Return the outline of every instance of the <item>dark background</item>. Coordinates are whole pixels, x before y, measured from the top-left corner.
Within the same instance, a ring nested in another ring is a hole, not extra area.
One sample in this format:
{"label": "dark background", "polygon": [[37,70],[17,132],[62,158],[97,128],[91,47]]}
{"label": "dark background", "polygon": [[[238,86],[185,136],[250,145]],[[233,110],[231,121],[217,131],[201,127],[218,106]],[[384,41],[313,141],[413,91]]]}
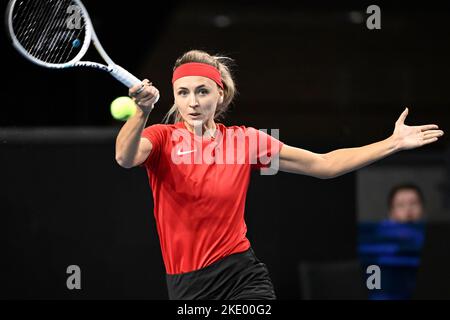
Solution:
{"label": "dark background", "polygon": [[[239,94],[224,123],[228,125],[240,124],[260,128],[279,128],[282,142],[317,152],[327,152],[337,148],[359,146],[387,138],[392,132],[395,122],[406,105],[411,109],[406,124],[437,123],[448,135],[450,90],[448,85],[450,46],[449,6],[430,2],[418,4],[397,1],[395,5],[380,2],[346,1],[337,3],[309,1],[167,1],[158,4],[148,1],[106,2],[85,0],[99,38],[109,55],[118,63],[140,78],[149,78],[161,92],[161,97],[147,124],[159,123],[173,102],[170,80],[174,61],[187,50],[198,49],[228,55],[236,60],[234,71]],[[127,94],[127,89],[108,75],[100,72],[74,69],[61,71],[43,69],[22,58],[12,47],[3,26],[0,32],[3,84],[0,88],[2,111],[0,118],[0,275],[0,298],[89,298],[112,298],[167,299],[164,271],[152,210],[152,198],[145,171],[138,168],[125,171],[114,161],[114,139],[123,124],[111,118],[108,105],[115,97]],[[249,238],[257,255],[268,265],[279,299],[301,299],[297,263],[304,261],[347,260],[356,258],[355,173],[331,180],[323,180],[283,173],[272,176],[260,176],[255,173],[248,194],[246,218]],[[402,154],[403,159],[432,152],[448,160],[448,141],[445,135],[438,143]],[[82,291],[69,291],[66,287],[66,268],[74,263],[82,269]],[[382,14],[382,30],[367,30],[365,9],[371,4],[379,4]],[[217,16],[226,16],[230,24],[225,27],[217,27]]]}

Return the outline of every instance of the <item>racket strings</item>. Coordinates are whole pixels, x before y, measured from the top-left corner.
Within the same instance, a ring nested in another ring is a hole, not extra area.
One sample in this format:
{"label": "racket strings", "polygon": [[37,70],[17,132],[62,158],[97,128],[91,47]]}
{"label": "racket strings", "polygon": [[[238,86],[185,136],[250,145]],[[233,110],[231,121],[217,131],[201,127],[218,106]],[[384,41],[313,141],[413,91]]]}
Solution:
{"label": "racket strings", "polygon": [[[66,56],[66,52],[70,47],[70,50],[68,54],[68,56],[71,56],[73,51],[75,47],[73,43],[71,45],[67,45],[63,52],[60,56],[59,60],[56,62],[59,64],[63,62],[63,58]],[[75,36],[75,34],[72,35],[72,38],[79,39],[80,35],[81,37],[82,30],[80,29]],[[83,30],[85,26],[84,19],[83,21],[83,25],[81,26]],[[76,30],[75,28],[74,30]],[[76,41],[75,39],[74,41]]]}
{"label": "racket strings", "polygon": [[27,53],[37,59],[47,63],[58,64],[62,64],[70,61],[75,58],[82,48],[85,41],[86,31],[86,22],[82,14],[81,9],[77,9],[73,0],[19,0],[16,3],[12,13],[12,30],[17,40]]}
{"label": "racket strings", "polygon": [[[32,6],[36,4],[32,2],[34,1],[30,1],[26,3],[21,2],[20,1],[19,6],[23,6],[19,12],[21,12],[19,14],[15,13],[15,17],[13,21],[22,20],[30,14],[30,9],[31,11],[32,9],[31,14],[35,15],[36,13],[41,11],[43,6],[41,5],[45,2],[40,3],[40,5],[37,9],[33,9]],[[29,30],[30,32],[31,28],[26,28],[26,24],[22,24],[18,30],[16,34],[21,38],[27,40],[29,35]],[[37,20],[33,20],[34,23]],[[30,7],[31,4],[31,9]]]}
{"label": "racket strings", "polygon": [[[13,24],[20,22],[20,26],[19,30],[23,31],[16,33],[16,37],[27,50],[31,53],[36,44],[38,37],[42,35],[42,31],[44,31],[46,27],[46,23],[49,19],[45,16],[49,11],[47,7],[48,3],[45,1],[39,1],[39,3],[36,1],[26,1],[28,10],[24,9],[23,13],[19,19],[13,20]],[[33,47],[29,46],[34,43]],[[20,1],[21,5],[24,1]]]}
{"label": "racket strings", "polygon": [[[50,17],[49,14],[56,14],[62,3],[60,2],[58,3],[58,7],[53,13],[49,10],[42,10],[43,12],[40,17],[41,23],[37,29],[42,31],[41,32],[40,34],[36,32],[34,38],[30,41],[35,44],[30,48],[30,54],[35,55],[40,51],[37,50],[41,50],[43,45],[45,45],[45,41],[43,44],[43,40],[45,40],[47,36],[49,29],[53,27],[53,25],[55,22],[55,17]],[[47,21],[52,21],[51,23],[47,23]],[[33,21],[36,21],[36,18],[34,18]]]}
{"label": "racket strings", "polygon": [[[45,31],[45,33],[39,40],[38,43],[42,43],[41,38],[47,40],[48,40],[46,44],[50,53],[49,58],[53,61],[55,55],[58,54],[58,50],[55,50],[60,42],[61,38],[65,33],[64,31],[69,32],[68,30],[64,30],[65,25],[66,27],[67,20],[64,19],[65,11],[60,8],[67,8],[64,4],[68,3],[63,3],[63,1],[58,2],[58,7],[55,11],[51,13],[52,15],[50,19],[52,22]],[[40,55],[39,58],[43,58]]]}
{"label": "racket strings", "polygon": [[[76,46],[73,41],[76,41],[81,34],[82,30],[84,30],[85,25],[83,20],[83,24],[78,27],[80,28],[75,28],[66,30],[66,32],[60,32],[54,44],[59,43],[66,44],[59,50],[54,52],[55,54],[51,58],[57,63],[62,63],[64,57],[67,56],[67,50],[69,50],[68,56],[70,56],[73,50]],[[64,28],[61,25],[57,28]]]}
{"label": "racket strings", "polygon": [[[54,62],[54,55],[58,53],[57,46],[60,43],[61,37],[68,30],[63,30],[66,23],[65,13],[65,9],[70,2],[71,1],[58,1],[56,10],[50,11],[48,17],[45,17],[46,20],[51,21],[41,35],[40,39],[35,43],[41,46],[40,55],[36,55],[39,59],[43,59],[45,54],[49,53],[48,57],[50,61]],[[42,50],[42,46],[44,46],[45,50]],[[33,54],[35,52],[30,52]]]}

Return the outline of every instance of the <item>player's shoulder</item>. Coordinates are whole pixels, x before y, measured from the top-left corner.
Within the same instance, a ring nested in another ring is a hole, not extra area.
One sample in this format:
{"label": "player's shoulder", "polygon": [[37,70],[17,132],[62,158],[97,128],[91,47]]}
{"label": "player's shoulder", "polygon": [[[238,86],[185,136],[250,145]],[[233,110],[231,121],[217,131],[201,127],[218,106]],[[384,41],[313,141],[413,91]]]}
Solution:
{"label": "player's shoulder", "polygon": [[260,132],[255,128],[250,126],[242,125],[229,125],[227,126],[221,123],[217,123],[218,126],[222,134],[229,136],[230,135],[234,136],[238,135],[253,136],[258,136]]}

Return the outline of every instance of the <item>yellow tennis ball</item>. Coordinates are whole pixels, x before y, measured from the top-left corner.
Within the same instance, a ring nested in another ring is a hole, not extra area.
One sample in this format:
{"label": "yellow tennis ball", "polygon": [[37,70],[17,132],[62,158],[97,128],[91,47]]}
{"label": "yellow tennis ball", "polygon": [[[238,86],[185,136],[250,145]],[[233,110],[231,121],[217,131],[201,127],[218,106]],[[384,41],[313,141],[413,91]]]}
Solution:
{"label": "yellow tennis ball", "polygon": [[127,120],[135,114],[136,110],[136,105],[134,101],[129,97],[125,96],[121,97],[119,97],[114,100],[111,104],[110,108],[111,112],[111,114],[114,118],[118,120],[125,121]]}

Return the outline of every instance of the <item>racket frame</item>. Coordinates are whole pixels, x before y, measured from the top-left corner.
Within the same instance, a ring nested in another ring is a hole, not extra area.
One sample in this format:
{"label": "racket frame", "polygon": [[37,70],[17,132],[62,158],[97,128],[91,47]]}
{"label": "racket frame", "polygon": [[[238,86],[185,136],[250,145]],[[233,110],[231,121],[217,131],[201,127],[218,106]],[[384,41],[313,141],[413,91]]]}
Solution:
{"label": "racket frame", "polygon": [[[109,73],[119,81],[129,88],[141,83],[139,79],[120,66],[114,63],[112,59],[108,55],[102,46],[95,32],[94,28],[87,10],[80,0],[71,0],[80,8],[85,24],[85,38],[81,50],[71,61],[61,64],[47,63],[36,58],[29,54],[26,50],[20,43],[14,33],[12,21],[13,8],[18,0],[10,0],[7,7],[6,14],[6,22],[9,35],[13,45],[18,51],[24,57],[37,65],[48,68],[57,69],[63,69],[75,67],[85,67],[99,69]],[[107,65],[95,62],[81,60],[88,50],[92,41],[97,51],[107,64]],[[155,103],[159,100],[159,95],[158,98]]]}

